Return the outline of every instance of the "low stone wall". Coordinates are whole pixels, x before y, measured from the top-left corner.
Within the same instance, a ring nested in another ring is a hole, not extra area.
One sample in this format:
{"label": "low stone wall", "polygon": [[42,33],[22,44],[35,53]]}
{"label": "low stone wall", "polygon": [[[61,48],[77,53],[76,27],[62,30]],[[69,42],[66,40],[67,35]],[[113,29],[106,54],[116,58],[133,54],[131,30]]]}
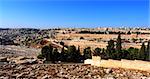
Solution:
{"label": "low stone wall", "polygon": [[119,68],[134,69],[146,71],[150,72],[150,62],[146,61],[136,60],[125,60],[127,59],[115,60],[110,59],[108,60],[101,60],[100,57],[94,56],[93,55],[92,59],[88,59],[84,61],[84,64],[90,64],[95,66],[106,67]]}

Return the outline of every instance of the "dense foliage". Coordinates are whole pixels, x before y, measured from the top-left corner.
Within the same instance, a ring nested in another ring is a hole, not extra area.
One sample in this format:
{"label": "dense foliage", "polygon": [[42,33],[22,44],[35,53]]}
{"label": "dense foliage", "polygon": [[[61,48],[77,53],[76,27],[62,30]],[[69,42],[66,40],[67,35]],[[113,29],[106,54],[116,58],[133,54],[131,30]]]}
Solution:
{"label": "dense foliage", "polygon": [[64,49],[64,46],[61,50],[61,52],[59,52],[57,48],[52,48],[51,45],[49,46],[44,46],[41,51],[42,54],[39,54],[38,58],[44,58],[42,57],[46,58],[47,61],[52,61],[54,64],[56,61],[71,62],[84,62],[82,61],[86,58],[87,59],[91,58],[91,50],[89,48],[85,49],[85,54],[83,55],[80,54],[80,50],[79,46],[77,50],[75,46],[68,46],[67,50]]}

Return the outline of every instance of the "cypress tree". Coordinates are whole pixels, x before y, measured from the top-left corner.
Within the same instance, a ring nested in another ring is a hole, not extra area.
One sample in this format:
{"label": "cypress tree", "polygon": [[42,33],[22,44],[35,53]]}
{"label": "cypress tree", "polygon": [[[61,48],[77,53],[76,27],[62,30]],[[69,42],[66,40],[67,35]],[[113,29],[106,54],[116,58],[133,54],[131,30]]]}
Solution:
{"label": "cypress tree", "polygon": [[44,57],[45,57],[47,61],[50,61],[52,58],[52,52],[53,48],[50,46],[44,46],[41,51],[41,52],[43,56]]}
{"label": "cypress tree", "polygon": [[146,54],[145,53],[146,57],[146,60],[149,61],[150,61],[150,40],[149,40],[147,45]]}
{"label": "cypress tree", "polygon": [[83,62],[84,58],[84,57],[85,56],[81,55],[80,48],[80,46],[78,46],[77,52],[78,56],[77,54],[78,58],[78,61],[76,62],[82,62],[83,64],[84,60]]}
{"label": "cypress tree", "polygon": [[49,60],[54,61],[53,50],[53,48],[51,44],[49,46],[50,51],[48,56]]}
{"label": "cypress tree", "polygon": [[77,53],[80,54],[80,46],[78,46]]}
{"label": "cypress tree", "polygon": [[120,31],[119,33],[116,44],[116,51],[114,55],[114,59],[121,59],[121,55],[122,53],[121,54],[122,50],[121,52],[122,47],[121,42],[122,44],[121,40],[121,36]]}
{"label": "cypress tree", "polygon": [[65,54],[64,45],[61,50],[61,52],[59,60],[61,61],[65,61],[66,59]]}
{"label": "cypress tree", "polygon": [[44,46],[43,48],[42,46],[41,53],[43,56],[44,57],[46,57],[49,51],[49,47],[48,46]]}
{"label": "cypress tree", "polygon": [[70,46],[68,47],[67,56],[68,54],[67,59],[69,61],[74,62],[76,58],[76,53],[77,55],[76,51],[76,47],[73,45],[74,46]]}
{"label": "cypress tree", "polygon": [[101,58],[105,59],[109,59],[109,56],[108,58],[107,53],[103,47],[102,52]]}
{"label": "cypress tree", "polygon": [[145,60],[145,56],[146,48],[144,43],[143,41],[139,54],[139,59],[144,60]]}
{"label": "cypress tree", "polygon": [[108,41],[107,51],[106,49],[107,53],[107,57],[110,58],[114,58],[113,53],[114,55],[114,45],[115,47],[114,42],[115,41],[112,40]]}
{"label": "cypress tree", "polygon": [[53,51],[53,57],[54,61],[58,61],[59,53],[58,54],[58,49],[56,47]]}
{"label": "cypress tree", "polygon": [[76,62],[81,62],[81,58],[80,51],[80,46],[78,46],[78,49],[76,51]]}
{"label": "cypress tree", "polygon": [[121,34],[119,33],[117,40],[116,46],[116,50],[119,52],[121,52],[121,47],[122,49],[121,42]]}

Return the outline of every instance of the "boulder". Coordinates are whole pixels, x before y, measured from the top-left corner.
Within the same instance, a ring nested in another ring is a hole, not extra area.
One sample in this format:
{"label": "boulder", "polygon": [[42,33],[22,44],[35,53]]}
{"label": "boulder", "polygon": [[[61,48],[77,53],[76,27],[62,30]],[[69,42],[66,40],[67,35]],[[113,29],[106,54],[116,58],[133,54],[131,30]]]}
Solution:
{"label": "boulder", "polygon": [[0,62],[7,62],[7,57],[0,57]]}

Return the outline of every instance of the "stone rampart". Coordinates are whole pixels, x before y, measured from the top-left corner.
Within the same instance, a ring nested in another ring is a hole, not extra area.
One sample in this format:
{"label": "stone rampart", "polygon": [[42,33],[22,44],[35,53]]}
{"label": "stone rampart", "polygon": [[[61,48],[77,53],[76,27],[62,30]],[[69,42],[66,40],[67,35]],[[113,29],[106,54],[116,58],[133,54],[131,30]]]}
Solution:
{"label": "stone rampart", "polygon": [[150,62],[146,61],[138,60],[125,60],[127,59],[115,60],[110,59],[108,60],[103,60],[99,57],[97,56],[93,56],[92,59],[88,59],[84,61],[84,64],[90,64],[96,66],[104,67],[119,68],[134,69],[145,71],[146,71],[150,72]]}

